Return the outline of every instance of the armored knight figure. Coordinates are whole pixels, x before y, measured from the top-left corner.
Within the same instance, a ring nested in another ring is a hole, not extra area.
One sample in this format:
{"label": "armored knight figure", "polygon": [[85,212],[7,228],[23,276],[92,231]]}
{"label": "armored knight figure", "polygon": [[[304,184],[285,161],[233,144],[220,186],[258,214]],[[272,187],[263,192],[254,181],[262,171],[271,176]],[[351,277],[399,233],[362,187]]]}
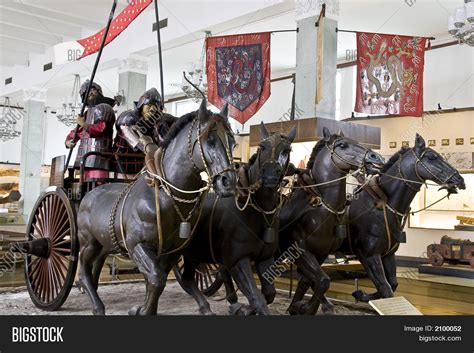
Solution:
{"label": "armored knight figure", "polygon": [[[103,96],[101,87],[97,83],[92,83],[92,87],[85,103],[87,107],[84,117],[78,115],[77,120],[79,127],[76,135],[76,129],[73,129],[66,138],[65,144],[67,148],[73,148],[78,140],[80,142],[74,168],[80,167],[80,163],[84,155],[89,152],[112,152],[113,127],[115,120],[115,114],[112,106],[116,103],[114,99]],[[88,157],[85,163],[85,181],[90,181],[94,179],[107,178],[111,169],[109,159],[93,155]],[[81,87],[80,92],[83,102],[89,81],[85,81]]]}
{"label": "armored knight figure", "polygon": [[[168,114],[162,112],[163,106],[162,97],[154,87],[145,92],[136,103],[135,109],[124,111],[118,118],[116,124],[117,135],[114,141],[114,150],[121,154],[128,153],[147,152],[147,145],[158,145],[162,142],[170,127],[175,122],[176,118]],[[124,157],[119,159],[120,167],[121,171],[127,174],[136,174],[141,170],[144,164],[143,158]]]}

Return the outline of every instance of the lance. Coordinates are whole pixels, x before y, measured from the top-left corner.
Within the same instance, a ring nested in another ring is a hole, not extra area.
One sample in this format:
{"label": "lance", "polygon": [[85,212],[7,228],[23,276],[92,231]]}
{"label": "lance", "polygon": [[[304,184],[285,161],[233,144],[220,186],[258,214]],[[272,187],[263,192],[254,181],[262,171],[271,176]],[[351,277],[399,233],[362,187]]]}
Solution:
{"label": "lance", "polygon": [[164,103],[164,90],[163,71],[162,52],[161,39],[160,22],[159,17],[158,4],[158,0],[154,0],[155,10],[155,15],[157,26],[157,35],[158,49],[159,63],[160,79],[160,83],[161,95],[163,103]]}
{"label": "lance", "polygon": [[[102,40],[101,44],[93,69],[88,86],[82,101],[82,106],[80,116],[83,116],[85,111],[87,99],[89,95],[98,66],[106,40],[114,15],[115,10],[117,5],[117,0],[114,0],[109,16],[108,21]],[[67,170],[72,154],[74,147],[70,148],[67,160],[65,165],[65,169]],[[80,126],[79,123],[76,127],[73,140],[74,141],[76,140]]]}

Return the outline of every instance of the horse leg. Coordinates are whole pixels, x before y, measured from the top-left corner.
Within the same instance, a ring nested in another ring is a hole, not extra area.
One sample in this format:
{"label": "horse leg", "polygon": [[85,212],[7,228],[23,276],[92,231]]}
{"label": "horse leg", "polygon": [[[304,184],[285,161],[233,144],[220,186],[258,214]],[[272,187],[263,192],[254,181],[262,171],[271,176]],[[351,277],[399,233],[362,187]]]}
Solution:
{"label": "horse leg", "polygon": [[321,304],[322,312],[328,314],[333,314],[335,311],[334,304],[324,295],[321,301]]}
{"label": "horse leg", "polygon": [[209,303],[206,298],[204,294],[200,291],[196,284],[195,277],[196,266],[191,261],[184,257],[184,270],[182,276],[182,283],[185,290],[191,292],[191,294],[199,306],[199,310],[202,315],[213,315]]}
{"label": "horse leg", "polygon": [[158,299],[165,287],[167,274],[159,265],[156,250],[151,248],[150,246],[144,243],[139,243],[134,247],[132,254],[132,258],[138,266],[139,271],[146,277],[146,296],[144,305],[132,308],[129,312],[130,315],[157,315]]}
{"label": "horse leg", "polygon": [[300,275],[300,277],[298,281],[298,284],[288,310],[289,314],[291,315],[295,315],[299,314],[299,309],[300,305],[304,304],[304,297],[306,293],[310,287],[311,283],[311,279],[310,279],[303,274],[301,272],[299,268],[297,270]]}
{"label": "horse leg", "polygon": [[378,292],[370,295],[365,294],[363,291],[359,290],[352,293],[357,301],[367,302],[374,299],[379,298],[380,296],[384,298],[393,297],[393,292],[391,287],[386,278],[380,254],[378,254],[365,258],[359,255],[359,258],[365,269],[370,279],[372,280],[376,287]]}
{"label": "horse leg", "polygon": [[398,286],[398,283],[396,273],[397,273],[396,264],[395,253],[386,256],[382,258],[383,265],[384,269],[388,282],[389,283],[391,287],[393,292],[395,292]]}
{"label": "horse leg", "polygon": [[86,239],[81,235],[81,239],[85,240],[85,245],[81,246],[80,255],[80,267],[79,278],[80,286],[87,292],[92,304],[92,311],[94,315],[105,315],[105,307],[97,293],[97,290],[93,278],[93,266],[95,262],[100,256],[102,250],[102,246],[95,238],[89,237]]}
{"label": "horse leg", "polygon": [[93,264],[92,271],[93,284],[96,292],[98,288],[101,271],[109,253],[103,250],[102,251]]}
{"label": "horse leg", "polygon": [[306,288],[307,291],[309,284],[313,290],[313,294],[311,298],[307,303],[302,300],[292,302],[289,310],[291,314],[315,315],[316,314],[320,304],[324,297],[324,295],[329,288],[330,282],[329,276],[323,271],[315,257],[312,255],[304,252],[301,257],[297,261],[297,265],[303,276],[299,281],[303,283],[301,288]]}
{"label": "horse leg", "polygon": [[235,287],[234,286],[232,278],[229,272],[223,267],[222,266],[219,270],[219,275],[223,277],[222,278],[225,288],[227,301],[231,304],[234,304],[238,302],[238,298]]}
{"label": "horse leg", "polygon": [[276,293],[275,287],[272,280],[270,282],[265,274],[268,275],[267,271],[274,263],[274,259],[275,258],[271,257],[263,261],[256,263],[256,268],[258,276],[260,280],[261,286],[261,290],[266,300],[267,304],[271,304],[274,300]]}
{"label": "horse leg", "polygon": [[[382,257],[383,266],[387,280],[391,287],[393,292],[395,292],[398,286],[398,283],[396,275],[396,264],[395,253]],[[367,294],[363,294],[366,301],[374,300],[382,298],[381,294],[378,291],[373,293]]]}
{"label": "horse leg", "polygon": [[230,272],[238,287],[247,298],[251,307],[252,311],[250,311],[244,306],[234,307],[239,305],[234,303],[231,307],[231,313],[242,315],[247,315],[255,312],[262,315],[270,315],[270,312],[266,304],[265,299],[256,285],[252,271],[250,259],[247,257],[239,260],[235,265],[230,268]]}

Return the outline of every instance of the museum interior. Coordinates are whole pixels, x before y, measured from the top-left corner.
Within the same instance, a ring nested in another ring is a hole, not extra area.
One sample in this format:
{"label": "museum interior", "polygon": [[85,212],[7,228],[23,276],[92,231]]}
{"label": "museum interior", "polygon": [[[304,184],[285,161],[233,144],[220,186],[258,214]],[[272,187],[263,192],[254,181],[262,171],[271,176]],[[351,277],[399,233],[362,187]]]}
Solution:
{"label": "museum interior", "polygon": [[[136,313],[156,313],[152,292],[167,282],[157,313],[196,315],[210,312],[209,305],[217,314],[306,314],[385,315],[405,313],[423,315],[474,315],[474,0],[212,0],[206,1],[184,0],[6,0],[0,5],[0,313],[16,315],[39,313],[91,314],[90,295],[94,314],[104,313],[104,303],[95,299],[97,287],[109,314],[124,314],[136,303],[146,302]],[[152,261],[151,271],[141,261]]]}

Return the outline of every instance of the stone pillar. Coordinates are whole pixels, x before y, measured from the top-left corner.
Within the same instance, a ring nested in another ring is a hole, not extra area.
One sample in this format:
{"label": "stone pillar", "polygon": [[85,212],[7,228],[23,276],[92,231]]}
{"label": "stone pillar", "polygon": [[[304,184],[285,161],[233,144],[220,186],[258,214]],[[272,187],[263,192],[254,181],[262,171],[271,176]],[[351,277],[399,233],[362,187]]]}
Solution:
{"label": "stone pillar", "polygon": [[42,89],[32,89],[23,91],[24,95],[24,109],[25,113],[23,117],[21,140],[20,181],[20,191],[22,195],[22,205],[25,222],[29,219],[33,207],[41,192],[41,173],[43,162],[44,153],[45,121],[46,115],[45,110],[46,90]]}
{"label": "stone pillar", "polygon": [[123,93],[125,97],[125,100],[118,109],[120,114],[123,110],[134,109],[134,104],[146,89],[146,82],[149,58],[131,54],[131,56],[126,59],[120,61],[119,66],[119,92]]}
{"label": "stone pillar", "polygon": [[[336,84],[337,62],[337,15],[339,11],[338,1],[326,1],[326,13],[325,22],[323,28],[316,27],[319,17],[322,1],[318,0],[301,0],[297,2],[297,26],[299,30],[297,37],[296,66],[296,93],[295,98],[296,106],[299,110],[304,112],[300,118],[320,117],[330,119],[335,119],[336,107]],[[318,74],[317,70],[318,60],[317,54],[318,50],[318,31],[323,31],[324,44],[323,47],[323,62],[322,79],[323,85],[322,98],[318,105],[315,103],[316,93],[316,86],[318,79]]]}

